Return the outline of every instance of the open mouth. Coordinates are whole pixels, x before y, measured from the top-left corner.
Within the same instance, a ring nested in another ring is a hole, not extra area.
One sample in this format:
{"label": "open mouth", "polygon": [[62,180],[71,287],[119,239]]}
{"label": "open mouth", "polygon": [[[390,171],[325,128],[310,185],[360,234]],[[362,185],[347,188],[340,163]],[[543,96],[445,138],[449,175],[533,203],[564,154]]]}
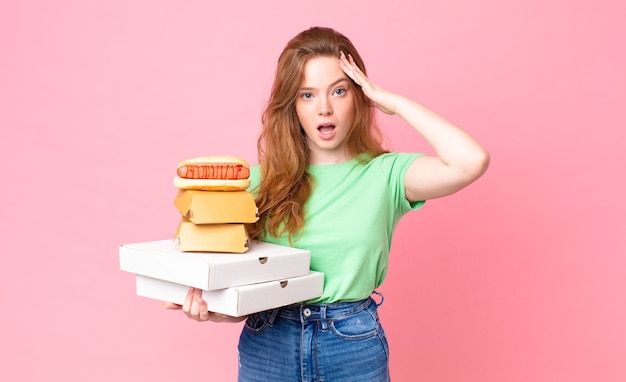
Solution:
{"label": "open mouth", "polygon": [[318,126],[318,131],[323,134],[326,135],[330,134],[334,131],[335,127],[335,125],[333,124],[322,124]]}

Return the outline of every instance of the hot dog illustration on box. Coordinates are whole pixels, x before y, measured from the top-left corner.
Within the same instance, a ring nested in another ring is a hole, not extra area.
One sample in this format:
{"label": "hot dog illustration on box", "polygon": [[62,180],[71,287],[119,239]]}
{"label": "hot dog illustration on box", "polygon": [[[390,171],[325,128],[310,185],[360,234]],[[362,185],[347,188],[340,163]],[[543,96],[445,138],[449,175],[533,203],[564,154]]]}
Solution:
{"label": "hot dog illustration on box", "polygon": [[214,191],[231,191],[246,190],[250,183],[249,177],[250,173],[248,162],[240,158],[229,156],[203,156],[186,160],[178,164],[177,169],[177,174],[174,180],[174,186],[180,189]]}

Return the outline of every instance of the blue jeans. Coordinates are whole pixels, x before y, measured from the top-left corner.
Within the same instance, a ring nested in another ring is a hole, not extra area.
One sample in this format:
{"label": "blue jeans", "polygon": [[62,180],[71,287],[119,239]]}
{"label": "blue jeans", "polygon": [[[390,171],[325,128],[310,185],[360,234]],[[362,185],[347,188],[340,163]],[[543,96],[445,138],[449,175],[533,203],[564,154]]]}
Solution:
{"label": "blue jeans", "polygon": [[378,304],[371,298],[355,302],[328,304],[297,304],[249,315],[241,334],[238,348],[239,356],[239,382],[289,382],[293,381],[310,382],[315,381],[338,382],[344,381],[383,382],[390,380],[388,363],[389,349],[383,329],[379,322],[377,310]]}

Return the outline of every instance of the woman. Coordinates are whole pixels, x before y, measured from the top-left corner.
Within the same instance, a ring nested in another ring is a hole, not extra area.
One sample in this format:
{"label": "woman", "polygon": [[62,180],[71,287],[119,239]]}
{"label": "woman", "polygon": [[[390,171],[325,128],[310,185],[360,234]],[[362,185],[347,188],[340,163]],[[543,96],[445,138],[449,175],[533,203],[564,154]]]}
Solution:
{"label": "woman", "polygon": [[[280,56],[271,95],[263,116],[263,129],[258,142],[259,165],[252,167],[251,191],[255,193],[261,219],[249,230],[252,236],[268,242],[308,249],[311,253],[311,269],[323,272],[325,276],[324,294],[316,300],[251,315],[247,319],[239,343],[239,381],[389,381],[388,347],[377,313],[378,302],[370,297],[385,278],[392,235],[398,221],[408,211],[420,208],[426,200],[446,196],[464,188],[482,175],[488,167],[489,157],[485,149],[470,136],[430,110],[404,97],[386,90],[369,81],[361,58],[349,39],[332,29],[315,27],[302,32],[289,42]],[[380,132],[374,120],[374,108],[400,117],[429,143],[435,152],[433,156],[414,153],[387,153],[382,146]],[[182,309],[188,317],[200,321],[236,322],[247,318],[236,318],[208,312],[200,291],[190,290]]]}

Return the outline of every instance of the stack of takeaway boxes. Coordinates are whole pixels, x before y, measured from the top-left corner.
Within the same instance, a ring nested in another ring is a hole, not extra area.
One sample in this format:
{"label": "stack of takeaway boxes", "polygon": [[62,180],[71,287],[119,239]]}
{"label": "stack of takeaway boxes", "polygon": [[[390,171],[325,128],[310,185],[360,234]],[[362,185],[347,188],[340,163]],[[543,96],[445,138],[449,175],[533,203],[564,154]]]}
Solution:
{"label": "stack of takeaway boxes", "polygon": [[250,240],[245,224],[258,221],[257,210],[253,195],[247,191],[211,191],[179,189],[174,201],[175,206],[182,216],[173,240],[166,240],[120,245],[119,250],[121,270],[136,274],[136,295],[182,305],[190,287],[202,289],[203,298],[207,303],[209,311],[235,316],[241,316],[318,297],[323,293],[323,273],[310,271],[310,251],[253,240]]}

